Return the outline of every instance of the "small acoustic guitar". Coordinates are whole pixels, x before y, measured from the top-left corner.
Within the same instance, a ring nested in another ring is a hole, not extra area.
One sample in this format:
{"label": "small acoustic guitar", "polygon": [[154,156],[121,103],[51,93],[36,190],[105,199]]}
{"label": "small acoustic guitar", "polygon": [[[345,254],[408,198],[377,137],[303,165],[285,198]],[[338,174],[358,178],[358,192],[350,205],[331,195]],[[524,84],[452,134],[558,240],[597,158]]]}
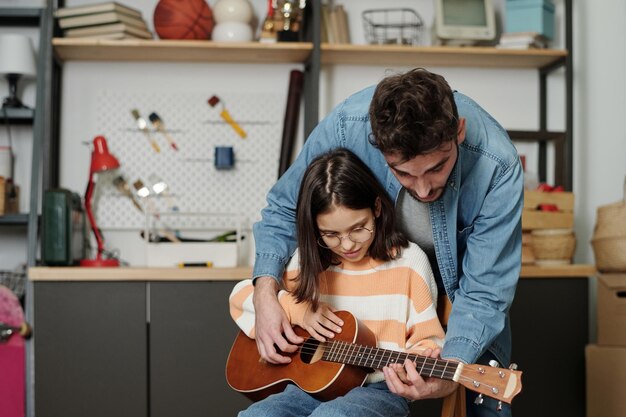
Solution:
{"label": "small acoustic guitar", "polygon": [[431,358],[409,353],[377,348],[375,334],[347,311],[334,312],[345,322],[341,333],[336,334],[335,338],[322,343],[313,338],[304,330],[296,326],[293,330],[306,340],[295,353],[290,354],[292,361],[286,365],[274,365],[261,360],[255,341],[240,331],[231,349],[226,366],[226,379],[230,386],[254,401],[262,399],[273,393],[281,392],[289,382],[294,383],[303,390],[317,398],[325,401],[333,399],[364,383],[368,373],[394,363],[404,363],[405,359],[413,360],[420,375],[427,377],[433,377],[455,381],[471,390],[510,404],[512,399],[521,391],[521,371],[481,365],[464,364],[456,361]]}

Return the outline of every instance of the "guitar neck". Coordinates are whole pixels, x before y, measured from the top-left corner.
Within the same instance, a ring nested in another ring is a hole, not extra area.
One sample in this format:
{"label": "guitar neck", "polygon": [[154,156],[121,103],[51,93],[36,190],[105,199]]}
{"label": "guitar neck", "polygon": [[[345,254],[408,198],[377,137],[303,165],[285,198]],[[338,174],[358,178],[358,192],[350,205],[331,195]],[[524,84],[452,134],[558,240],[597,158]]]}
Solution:
{"label": "guitar neck", "polygon": [[325,361],[340,363],[375,369],[381,369],[385,366],[396,363],[403,363],[407,359],[415,363],[418,373],[423,376],[451,380],[455,380],[455,375],[460,364],[460,362],[441,359],[432,358],[409,353],[396,351],[369,346],[354,344],[336,340],[326,343],[322,358]]}

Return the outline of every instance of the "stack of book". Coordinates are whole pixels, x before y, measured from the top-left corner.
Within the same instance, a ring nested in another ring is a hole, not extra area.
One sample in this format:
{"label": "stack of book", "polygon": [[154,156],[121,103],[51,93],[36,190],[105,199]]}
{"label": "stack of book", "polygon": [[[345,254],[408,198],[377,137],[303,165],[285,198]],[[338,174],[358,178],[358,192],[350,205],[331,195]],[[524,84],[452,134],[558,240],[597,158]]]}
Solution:
{"label": "stack of book", "polygon": [[106,2],[82,6],[59,8],[54,14],[58,21],[59,26],[63,31],[65,37],[79,38],[113,39],[149,39],[153,38],[140,11],[116,2]]}
{"label": "stack of book", "polygon": [[325,4],[325,3],[321,5],[321,21],[322,25],[321,34],[321,41],[325,43],[349,44],[351,43],[350,38],[347,14],[343,5],[337,5],[333,6]]}
{"label": "stack of book", "polygon": [[510,49],[522,49],[547,48],[549,40],[545,37],[535,32],[506,32],[501,35],[497,48]]}

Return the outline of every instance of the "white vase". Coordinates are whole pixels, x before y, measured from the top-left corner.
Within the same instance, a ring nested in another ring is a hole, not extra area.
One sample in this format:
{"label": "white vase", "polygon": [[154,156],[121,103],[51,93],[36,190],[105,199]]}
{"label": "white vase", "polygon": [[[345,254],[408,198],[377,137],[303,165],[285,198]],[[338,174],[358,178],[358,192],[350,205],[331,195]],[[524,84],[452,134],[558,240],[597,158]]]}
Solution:
{"label": "white vase", "polygon": [[248,0],[218,0],[213,7],[213,15],[216,23],[233,22],[249,23],[251,21],[253,14],[253,10],[251,5]]}
{"label": "white vase", "polygon": [[252,41],[253,37],[252,29],[249,24],[240,22],[223,22],[218,24],[213,28],[212,37],[213,41],[247,42]]}

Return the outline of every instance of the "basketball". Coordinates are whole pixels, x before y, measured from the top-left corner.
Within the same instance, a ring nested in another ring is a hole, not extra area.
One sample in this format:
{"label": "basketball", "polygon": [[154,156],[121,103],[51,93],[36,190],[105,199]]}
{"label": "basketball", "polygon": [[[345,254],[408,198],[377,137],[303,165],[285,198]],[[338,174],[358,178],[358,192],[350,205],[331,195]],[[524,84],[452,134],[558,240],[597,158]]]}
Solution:
{"label": "basketball", "polygon": [[205,0],[160,0],[157,5],[154,12],[154,23],[155,31],[161,39],[175,39],[206,40],[211,39],[211,35],[214,24],[212,12]]}

